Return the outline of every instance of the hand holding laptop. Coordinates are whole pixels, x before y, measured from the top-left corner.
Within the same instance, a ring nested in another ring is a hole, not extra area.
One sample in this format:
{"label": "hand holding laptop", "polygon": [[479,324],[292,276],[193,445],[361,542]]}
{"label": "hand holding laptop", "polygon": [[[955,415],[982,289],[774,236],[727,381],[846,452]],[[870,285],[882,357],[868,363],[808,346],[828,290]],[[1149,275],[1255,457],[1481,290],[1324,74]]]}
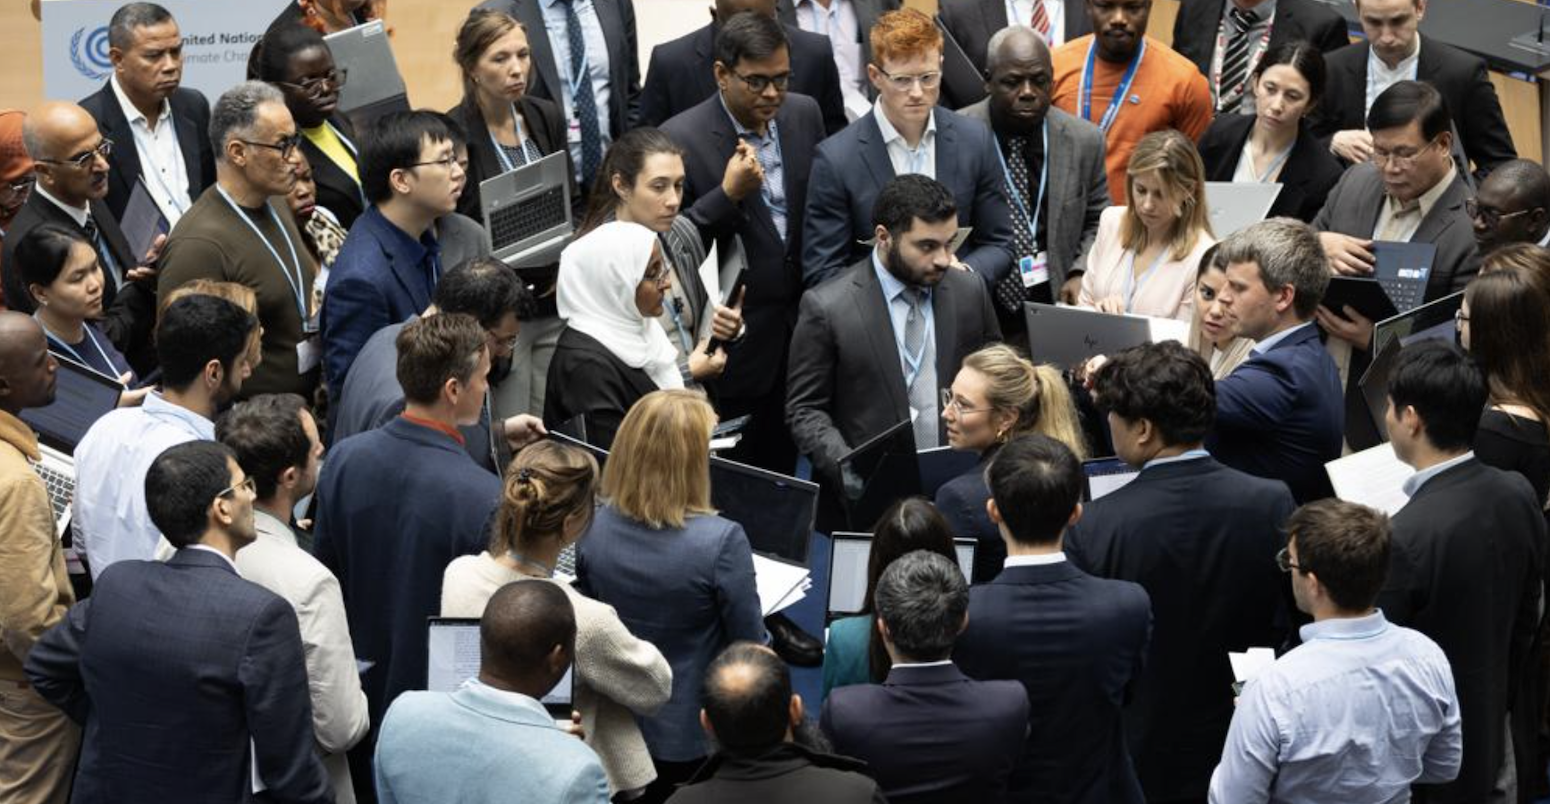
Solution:
{"label": "hand holding laptop", "polygon": [[1375,322],[1362,315],[1349,305],[1343,305],[1339,314],[1321,304],[1316,311],[1316,319],[1320,327],[1332,336],[1348,343],[1356,350],[1367,351],[1370,347]]}
{"label": "hand holding laptop", "polygon": [[1367,276],[1373,273],[1376,259],[1371,249],[1373,241],[1335,232],[1320,232],[1318,237],[1335,274],[1349,276]]}

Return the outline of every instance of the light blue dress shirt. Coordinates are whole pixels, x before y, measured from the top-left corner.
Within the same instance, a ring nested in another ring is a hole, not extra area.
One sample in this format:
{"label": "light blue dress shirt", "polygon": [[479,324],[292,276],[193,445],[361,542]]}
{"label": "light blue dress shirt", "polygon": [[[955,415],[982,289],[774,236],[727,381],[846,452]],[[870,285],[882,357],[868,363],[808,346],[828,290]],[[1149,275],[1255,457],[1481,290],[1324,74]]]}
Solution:
{"label": "light blue dress shirt", "polygon": [[1440,474],[1473,458],[1475,453],[1471,450],[1463,454],[1420,471],[1405,479],[1402,485],[1402,490],[1407,497],[1413,497],[1427,481]]}
{"label": "light blue dress shirt", "polygon": [[1210,457],[1209,452],[1203,448],[1196,448],[1184,452],[1174,456],[1154,458],[1144,463],[1143,469],[1150,468],[1154,466],[1163,465]]}
{"label": "light blue dress shirt", "polygon": [[[908,385],[912,370],[904,353],[905,331],[910,305],[903,293],[909,286],[892,275],[883,265],[874,247],[871,256],[872,264],[881,285],[901,363],[901,370],[904,374]],[[928,287],[921,310],[928,323],[927,336],[922,364],[929,360],[934,365],[935,348],[934,329],[930,324],[934,320],[933,289]],[[932,411],[920,411],[921,416]]]}
{"label": "light blue dress shirt", "polygon": [[764,172],[764,180],[761,184],[760,193],[770,213],[779,234],[783,240],[787,239],[788,208],[786,202],[783,171],[783,158],[776,121],[772,119],[768,122],[765,135],[761,136],[757,132],[742,125],[726,106],[724,98],[718,95],[739,139],[747,142],[755,149],[757,158]]}
{"label": "light blue dress shirt", "polygon": [[1422,633],[1388,623],[1380,611],[1364,617],[1323,620],[1300,628],[1303,643],[1246,685],[1237,705],[1219,766],[1211,777],[1211,804],[1257,804],[1264,801],[1291,804],[1381,804],[1409,802],[1411,783],[1439,783],[1456,777],[1462,756],[1461,718],[1451,668],[1441,649]]}
{"label": "light blue dress shirt", "polygon": [[1261,355],[1267,352],[1277,344],[1302,329],[1315,325],[1311,320],[1273,334],[1255,344],[1250,351],[1255,355]]}
{"label": "light blue dress shirt", "polygon": [[72,522],[76,548],[87,556],[93,580],[109,565],[120,560],[153,560],[161,533],[150,520],[144,494],[144,481],[150,465],[167,448],[194,440],[214,440],[214,424],[199,414],[166,401],[159,393],[150,393],[141,406],[111,411],[92,425],[74,452],[78,494],[74,496]]}
{"label": "light blue dress shirt", "polygon": [[[610,59],[608,48],[593,0],[571,0],[580,23],[586,48],[585,63],[595,98],[601,142],[600,151],[605,153],[610,142],[611,105]],[[565,4],[568,0],[539,0],[555,63],[562,85],[557,91],[567,122],[575,119],[569,40],[567,30]],[[579,175],[582,164],[581,142],[569,142],[569,150]]]}

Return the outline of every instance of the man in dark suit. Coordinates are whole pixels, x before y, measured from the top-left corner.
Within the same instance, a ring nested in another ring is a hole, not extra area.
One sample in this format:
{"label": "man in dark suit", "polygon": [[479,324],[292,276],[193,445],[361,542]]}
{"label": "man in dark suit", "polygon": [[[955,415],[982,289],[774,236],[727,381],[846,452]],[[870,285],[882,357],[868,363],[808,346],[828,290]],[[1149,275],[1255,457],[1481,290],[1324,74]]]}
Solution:
{"label": "man in dark suit", "polygon": [[869,79],[880,95],[872,111],[823,143],[814,162],[803,235],[803,268],[806,287],[813,287],[866,255],[863,241],[872,237],[871,214],[880,189],[893,177],[910,173],[924,174],[947,186],[956,200],[960,224],[974,230],[953,261],[973,269],[990,286],[1013,268],[1011,214],[1003,186],[994,137],[984,125],[936,106],[940,90],[942,36],[928,18],[911,8],[883,14],[873,31],[874,59],[867,67]]}
{"label": "man in dark suit", "polygon": [[[1053,70],[1049,48],[1031,28],[1017,26],[1006,28],[990,39],[988,98],[959,112],[990,127],[1002,155],[1003,178],[1011,204],[1015,266],[993,289],[998,317],[1007,336],[1025,331],[1023,301],[1076,303],[1087,251],[1093,243],[1102,211],[1110,205],[1102,132],[1094,125],[1052,106]],[[1080,204],[1067,203],[1065,199],[1082,199]]]}
{"label": "man in dark suit", "polygon": [[1349,45],[1326,56],[1329,91],[1314,113],[1314,132],[1330,142],[1331,150],[1348,163],[1367,163],[1376,147],[1370,125],[1363,126],[1378,96],[1399,80],[1426,81],[1440,92],[1456,123],[1465,173],[1472,162],[1474,176],[1481,180],[1495,166],[1517,156],[1494,88],[1483,60],[1437,40],[1422,41],[1418,29],[1426,9],[1426,0],[1358,0],[1357,8],[1366,41]]}
{"label": "man in dark suit", "polygon": [[969,586],[956,563],[927,550],[913,551],[892,562],[877,582],[874,597],[877,629],[893,665],[882,685],[856,685],[835,689],[825,701],[820,722],[838,754],[865,760],[891,804],[949,801],[999,802],[1005,799],[1010,773],[1021,755],[1028,729],[1028,698],[1023,686],[1014,680],[974,681],[965,676],[950,660],[955,640],[968,622]]}
{"label": "man in dark suit", "polygon": [[109,157],[115,145],[101,134],[91,116],[76,104],[49,102],[32,112],[24,123],[23,140],[35,164],[36,186],[8,229],[0,253],[5,301],[11,309],[30,314],[36,308],[14,260],[15,247],[33,227],[52,222],[79,232],[94,244],[103,273],[101,330],[142,377],[155,367],[155,356],[150,342],[155,316],[155,271],[140,265],[154,263],[163,241],[158,240],[148,255],[134,255],[116,220],[103,200],[109,190]]}
{"label": "man in dark suit", "polygon": [[[802,291],[800,259],[803,214],[813,155],[824,134],[822,118],[813,100],[800,94],[787,95],[775,82],[791,69],[783,28],[767,16],[742,13],[723,26],[717,38],[716,80],[722,88],[717,94],[666,122],[661,129],[683,148],[686,174],[682,212],[707,236],[729,248],[739,239],[749,267],[741,303],[747,335],[733,347],[725,372],[715,383],[719,411],[724,418],[753,414],[735,458],[777,471],[790,472],[796,454],[784,422],[786,353]],[[726,181],[729,163],[748,163],[751,154],[759,171],[738,171],[747,181]],[[764,81],[762,91],[755,92],[749,82]]]}
{"label": "man in dark suit", "polygon": [[986,471],[992,497],[988,510],[1008,547],[1005,568],[992,583],[972,587],[967,628],[960,637],[953,658],[966,674],[975,679],[1014,679],[1022,682],[1028,695],[1029,733],[1024,753],[1012,776],[1009,799],[1073,804],[1140,804],[1144,799],[1125,742],[1121,708],[1144,664],[1150,633],[1150,605],[1146,591],[1135,583],[1091,577],[1067,560],[1062,548],[1064,531],[1081,518],[1082,467],[1068,447],[1044,435],[1020,436],[1002,447]]}
{"label": "man in dark suit", "polygon": [[[736,14],[749,12],[775,19],[775,0],[716,0],[711,23],[691,33],[653,48],[642,92],[640,125],[657,126],[717,95],[717,88],[735,76],[724,77],[712,67],[717,58],[718,29]],[[776,22],[783,28],[788,47],[787,87],[791,91],[814,99],[822,112],[825,131],[831,135],[847,125],[839,76],[828,41],[824,37]]]}
{"label": "man in dark suit", "polygon": [[[1082,0],[945,0],[939,3],[939,17],[948,34],[955,40],[981,74],[989,75],[989,43],[995,34],[1009,26],[1026,26],[1038,31],[1048,45],[1052,47],[1092,32],[1091,18],[1086,11]],[[1010,6],[1012,15],[1007,14]]]}
{"label": "man in dark suit", "polygon": [[1465,201],[1465,211],[1470,217],[1478,250],[1482,258],[1501,246],[1517,243],[1532,243],[1542,247],[1550,245],[1550,176],[1542,165],[1526,160],[1518,159],[1501,164],[1480,184],[1475,199]]}
{"label": "man in dark suit", "polygon": [[865,65],[871,62],[871,30],[880,14],[900,8],[900,0],[777,0],[776,12],[782,24],[829,38],[847,109],[869,104],[876,94],[866,77]]}
{"label": "man in dark suit", "polygon": [[1172,341],[1126,349],[1104,364],[1093,377],[1094,397],[1106,414],[1116,454],[1141,472],[1132,482],[1086,506],[1084,516],[1066,535],[1066,552],[1073,563],[1096,576],[1136,582],[1145,588],[1152,602],[1154,628],[1148,663],[1126,708],[1126,733],[1147,802],[1198,801],[1204,798],[1233,714],[1232,671],[1226,654],[1254,646],[1278,646],[1285,631],[1284,590],[1273,558],[1284,543],[1279,528],[1295,507],[1286,486],[1223,466],[1201,447],[1214,419],[1216,402],[1211,370],[1196,352]]}
{"label": "man in dark suit", "polygon": [[[531,52],[532,67],[526,93],[560,105],[568,121],[570,150],[583,194],[589,191],[608,144],[629,129],[639,125],[641,91],[634,0],[593,0],[589,4],[570,0],[486,0],[477,7],[508,13],[524,25]],[[582,41],[584,52],[573,52],[569,42]],[[577,84],[573,78],[585,71],[591,80]]]}
{"label": "man in dark suit", "polygon": [[1171,48],[1195,63],[1208,80],[1218,114],[1236,112],[1248,115],[1254,113],[1254,96],[1247,83],[1261,57],[1284,44],[1300,40],[1309,42],[1325,54],[1346,46],[1350,41],[1345,20],[1340,14],[1315,0],[1183,0],[1175,19]]}
{"label": "man in dark suit", "polygon": [[1403,485],[1410,500],[1393,518],[1391,566],[1378,605],[1390,621],[1424,632],[1444,650],[1453,671],[1463,722],[1463,760],[1457,779],[1446,785],[1416,787],[1418,802],[1488,801],[1501,768],[1513,748],[1504,730],[1510,698],[1524,673],[1539,671],[1524,660],[1539,625],[1546,532],[1540,503],[1524,476],[1483,465],[1470,449],[1487,395],[1486,381],[1474,362],[1452,345],[1427,340],[1402,350],[1390,376],[1385,419],[1396,457],[1417,470]]}
{"label": "man in dark suit", "polygon": [[[146,494],[151,520],[178,552],[167,562],[123,561],[99,575],[90,598],[71,608],[65,620],[44,634],[30,653],[24,668],[35,690],[86,728],[73,797],[74,801],[249,802],[253,801],[332,802],[328,779],[315,751],[303,649],[296,614],[283,598],[238,576],[234,562],[236,551],[254,541],[254,486],[226,447],[208,440],[174,446],[158,456],[146,475]],[[260,784],[268,789],[263,798],[252,792]]]}
{"label": "man in dark suit", "polygon": [[1323,464],[1340,456],[1344,418],[1341,386],[1336,366],[1320,341],[1313,317],[1329,281],[1329,269],[1315,233],[1306,225],[1283,217],[1255,224],[1230,236],[1220,245],[1216,260],[1225,266],[1226,282],[1216,299],[1235,322],[1237,335],[1257,341],[1248,360],[1216,383],[1217,409],[1216,424],[1205,446],[1223,464],[1256,476],[1282,480],[1300,504],[1332,494]]}
{"label": "man in dark suit", "polygon": [[80,102],[96,121],[102,134],[119,146],[109,156],[110,167],[107,206],[116,218],[122,218],[136,182],[141,182],[168,221],[168,230],[215,179],[214,153],[208,134],[210,112],[208,101],[200,91],[179,87],[183,67],[181,34],[176,22],[166,9],[156,4],[136,2],[124,5],[113,16],[109,26],[109,55],[115,73],[101,89]]}
{"label": "man in dark suit", "polygon": [[952,196],[943,184],[914,173],[891,180],[877,197],[871,234],[877,241],[871,255],[825,285],[809,290],[803,297],[791,347],[785,415],[800,452],[810,457],[821,479],[838,482],[838,462],[850,449],[901,421],[913,420],[917,447],[933,447],[945,443],[938,427],[941,389],[950,385],[964,356],[1001,337],[984,283],[972,274],[953,268],[948,244],[959,224]]}

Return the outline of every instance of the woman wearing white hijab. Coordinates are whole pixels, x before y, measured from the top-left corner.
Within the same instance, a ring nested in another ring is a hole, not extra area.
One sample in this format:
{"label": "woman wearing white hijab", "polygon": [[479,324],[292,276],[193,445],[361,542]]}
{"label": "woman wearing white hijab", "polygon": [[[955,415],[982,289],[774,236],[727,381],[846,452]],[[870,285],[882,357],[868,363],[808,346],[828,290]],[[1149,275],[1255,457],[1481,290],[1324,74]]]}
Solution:
{"label": "woman wearing white hijab", "polygon": [[624,415],[637,399],[654,390],[684,387],[685,382],[677,362],[677,353],[656,318],[662,314],[667,290],[671,287],[671,271],[666,268],[656,234],[640,224],[617,221],[603,224],[567,246],[561,256],[557,295],[558,312],[567,325],[559,338],[548,373],[544,410],[546,426],[556,427],[582,416],[589,442],[607,449]]}

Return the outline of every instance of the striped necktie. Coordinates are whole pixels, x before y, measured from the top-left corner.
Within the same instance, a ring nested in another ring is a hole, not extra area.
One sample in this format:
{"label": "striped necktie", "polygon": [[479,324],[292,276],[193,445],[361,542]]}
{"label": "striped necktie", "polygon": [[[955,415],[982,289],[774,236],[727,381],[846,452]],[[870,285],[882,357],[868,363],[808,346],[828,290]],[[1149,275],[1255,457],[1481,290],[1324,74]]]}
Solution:
{"label": "striped necktie", "polygon": [[1253,10],[1244,10],[1232,5],[1229,9],[1229,16],[1233,29],[1223,56],[1217,91],[1218,97],[1218,113],[1234,112],[1240,104],[1246,89],[1244,85],[1247,77],[1250,45],[1250,31],[1258,20],[1258,16]]}
{"label": "striped necktie", "polygon": [[1050,33],[1050,20],[1045,5],[1044,0],[1032,0],[1031,22],[1031,26],[1047,39]]}

